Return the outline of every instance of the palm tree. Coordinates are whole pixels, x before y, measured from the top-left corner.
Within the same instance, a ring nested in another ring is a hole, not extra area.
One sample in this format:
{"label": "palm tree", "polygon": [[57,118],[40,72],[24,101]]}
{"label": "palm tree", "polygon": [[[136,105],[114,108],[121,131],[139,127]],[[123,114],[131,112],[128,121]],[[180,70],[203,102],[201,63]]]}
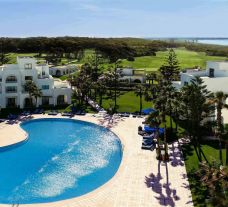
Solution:
{"label": "palm tree", "polygon": [[168,157],[168,153],[167,138],[167,125],[166,114],[168,114],[169,110],[169,100],[170,86],[171,86],[167,81],[163,79],[159,79],[158,82],[156,89],[157,94],[155,99],[154,100],[154,104],[155,108],[158,112],[161,122],[164,126],[164,142],[165,152],[165,156]]}
{"label": "palm tree", "polygon": [[106,78],[108,78],[104,75],[100,75],[98,79],[96,84],[99,97],[99,105],[102,106],[103,96],[105,94],[106,90],[106,80],[107,82]]}
{"label": "palm tree", "polygon": [[34,97],[36,101],[35,105],[36,104],[37,106],[37,98],[42,96],[42,92],[41,91],[36,85],[33,81],[26,81],[25,86],[24,84],[24,89],[27,93],[28,91],[30,102],[31,107],[33,105],[32,102],[32,98]]}
{"label": "palm tree", "polygon": [[144,86],[140,84],[141,85],[137,85],[135,89],[135,93],[137,97],[138,95],[140,99],[139,110],[141,116],[142,108],[142,99],[144,92]]}
{"label": "palm tree", "polygon": [[223,164],[222,153],[222,137],[221,137],[224,130],[224,129],[222,121],[222,110],[223,108],[228,109],[228,105],[226,104],[226,100],[228,96],[227,94],[225,94],[221,91],[214,93],[214,97],[212,101],[216,106],[217,116],[217,133],[216,133],[219,140],[219,153],[220,163]]}
{"label": "palm tree", "polygon": [[146,119],[146,123],[150,126],[155,128],[156,130],[155,136],[157,139],[157,144],[158,148],[157,151],[158,149],[157,153],[157,157],[159,160],[161,155],[161,151],[160,144],[161,142],[159,134],[159,127],[162,122],[162,118],[160,114],[159,115],[159,111],[155,111],[155,112],[149,114],[149,115]]}
{"label": "palm tree", "polygon": [[37,108],[37,101],[39,97],[42,97],[42,93],[41,89],[38,88],[34,90],[32,95],[35,99],[35,105]]}
{"label": "palm tree", "polygon": [[223,166],[219,166],[216,162],[212,162],[211,166],[208,163],[202,162],[199,169],[196,173],[196,175],[200,180],[203,185],[208,189],[208,192],[210,196],[210,202],[212,206],[219,207],[224,207],[228,206],[228,168]]}
{"label": "palm tree", "polygon": [[118,83],[120,75],[120,71],[117,70],[121,61],[117,59],[114,64],[114,111],[116,111],[117,103],[117,93]]}

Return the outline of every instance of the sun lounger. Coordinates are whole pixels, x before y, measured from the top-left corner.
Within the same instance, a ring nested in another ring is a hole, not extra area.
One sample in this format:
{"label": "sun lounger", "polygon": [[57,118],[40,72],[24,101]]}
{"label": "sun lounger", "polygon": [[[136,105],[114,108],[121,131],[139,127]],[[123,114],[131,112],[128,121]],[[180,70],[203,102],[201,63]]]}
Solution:
{"label": "sun lounger", "polygon": [[56,111],[51,111],[47,114],[50,115],[57,115],[59,113]]}
{"label": "sun lounger", "polygon": [[38,109],[35,109],[33,113],[36,114],[43,114],[44,110],[42,109],[36,108]]}
{"label": "sun lounger", "polygon": [[31,114],[30,111],[24,111],[20,114],[23,116],[27,116]]}
{"label": "sun lounger", "polygon": [[75,113],[77,115],[83,115],[87,114],[83,111],[80,110]]}
{"label": "sun lounger", "polygon": [[144,136],[146,135],[143,136],[143,139],[153,139],[154,137],[154,133],[153,133],[149,135]]}
{"label": "sun lounger", "polygon": [[60,115],[65,116],[72,116],[74,115],[70,112],[67,112],[65,111]]}
{"label": "sun lounger", "polygon": [[7,118],[10,120],[13,120],[18,118],[18,115],[9,114]]}
{"label": "sun lounger", "polygon": [[156,143],[152,140],[143,140],[141,148],[143,149],[147,149],[151,150],[155,149]]}

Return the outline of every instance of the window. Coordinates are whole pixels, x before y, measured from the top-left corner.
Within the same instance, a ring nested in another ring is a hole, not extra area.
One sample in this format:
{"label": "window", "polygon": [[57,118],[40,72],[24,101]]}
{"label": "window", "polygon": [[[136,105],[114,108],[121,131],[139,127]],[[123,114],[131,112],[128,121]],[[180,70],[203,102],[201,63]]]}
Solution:
{"label": "window", "polygon": [[6,93],[16,93],[17,91],[17,87],[15,86],[7,86],[6,89]]}
{"label": "window", "polygon": [[2,82],[2,77],[0,77],[0,82]]}
{"label": "window", "polygon": [[209,77],[212,77],[210,78],[214,77],[214,70],[215,69],[211,68],[209,70]]}
{"label": "window", "polygon": [[15,107],[16,105],[16,98],[7,98],[7,107]]}
{"label": "window", "polygon": [[6,79],[6,83],[13,83],[17,82],[17,80],[16,76],[8,76]]}
{"label": "window", "polygon": [[189,84],[188,83],[186,80],[184,83],[185,86]]}
{"label": "window", "polygon": [[45,71],[42,71],[42,76],[45,76]]}
{"label": "window", "polygon": [[33,77],[31,76],[25,76],[25,81],[32,81],[33,79]]}
{"label": "window", "polygon": [[61,105],[65,103],[64,95],[59,95],[57,98],[57,105]]}
{"label": "window", "polygon": [[42,90],[49,90],[49,85],[42,85]]}
{"label": "window", "polygon": [[42,97],[42,105],[49,105],[49,97],[44,97],[46,96]]}
{"label": "window", "polygon": [[25,69],[32,69],[32,64],[30,63],[26,63],[24,66]]}

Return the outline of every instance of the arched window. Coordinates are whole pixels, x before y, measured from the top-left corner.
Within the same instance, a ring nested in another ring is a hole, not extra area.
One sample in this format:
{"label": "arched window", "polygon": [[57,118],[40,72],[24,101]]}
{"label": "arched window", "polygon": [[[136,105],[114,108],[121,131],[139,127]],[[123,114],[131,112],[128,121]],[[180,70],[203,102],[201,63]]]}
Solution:
{"label": "arched window", "polygon": [[13,83],[17,82],[17,80],[16,76],[10,75],[12,76],[8,76],[6,79],[6,83]]}

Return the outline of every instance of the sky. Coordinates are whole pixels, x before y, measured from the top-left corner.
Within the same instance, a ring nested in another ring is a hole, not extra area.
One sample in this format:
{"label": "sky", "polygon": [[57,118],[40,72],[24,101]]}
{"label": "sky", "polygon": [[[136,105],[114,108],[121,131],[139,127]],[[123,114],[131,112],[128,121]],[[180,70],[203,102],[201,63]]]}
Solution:
{"label": "sky", "polygon": [[78,36],[101,37],[152,37],[156,38],[161,37],[228,37],[228,0],[0,0],[0,36],[9,37],[53,36]]}

